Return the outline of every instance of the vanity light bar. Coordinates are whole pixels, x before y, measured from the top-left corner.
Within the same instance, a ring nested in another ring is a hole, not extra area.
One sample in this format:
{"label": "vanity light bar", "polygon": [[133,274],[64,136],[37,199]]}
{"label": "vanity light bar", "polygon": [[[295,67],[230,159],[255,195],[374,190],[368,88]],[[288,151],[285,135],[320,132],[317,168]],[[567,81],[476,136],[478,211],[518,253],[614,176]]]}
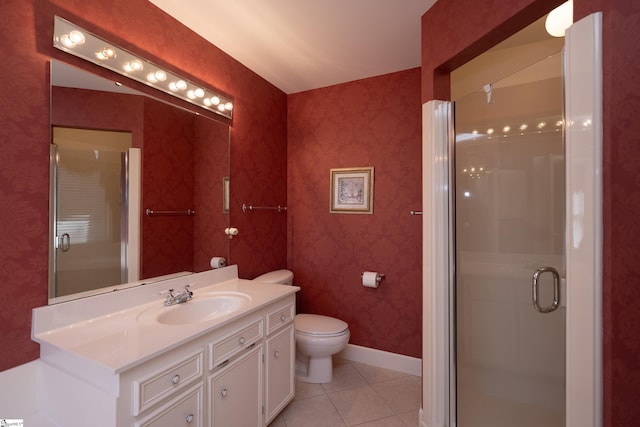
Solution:
{"label": "vanity light bar", "polygon": [[81,28],[60,17],[54,16],[54,36],[53,43],[54,47],[149,86],[225,117],[231,119],[233,110],[233,100],[217,91],[192,82],[174,73],[164,69]]}

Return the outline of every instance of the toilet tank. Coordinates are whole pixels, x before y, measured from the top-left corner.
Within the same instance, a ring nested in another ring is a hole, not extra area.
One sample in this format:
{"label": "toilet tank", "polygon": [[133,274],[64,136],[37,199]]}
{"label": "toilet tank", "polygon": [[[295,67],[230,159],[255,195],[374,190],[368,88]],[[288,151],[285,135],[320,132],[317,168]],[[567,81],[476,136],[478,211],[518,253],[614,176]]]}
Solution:
{"label": "toilet tank", "polygon": [[289,270],[284,269],[280,269],[263,274],[252,280],[268,283],[288,285],[293,285],[293,273]]}

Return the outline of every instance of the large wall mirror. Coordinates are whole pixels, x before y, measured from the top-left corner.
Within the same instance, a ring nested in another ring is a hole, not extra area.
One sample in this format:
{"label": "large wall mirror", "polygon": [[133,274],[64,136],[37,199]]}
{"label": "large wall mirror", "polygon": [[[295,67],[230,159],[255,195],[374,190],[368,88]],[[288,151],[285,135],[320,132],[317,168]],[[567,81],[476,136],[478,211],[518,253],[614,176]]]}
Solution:
{"label": "large wall mirror", "polygon": [[113,290],[125,284],[139,284],[178,273],[203,271],[210,268],[210,258],[220,256],[229,258],[229,241],[223,230],[229,226],[229,215],[224,200],[230,165],[229,126],[225,123],[154,98],[130,88],[136,84],[119,78],[117,83],[53,59],[51,63],[51,123],[52,129],[51,172],[51,217],[49,302],[54,303]]}

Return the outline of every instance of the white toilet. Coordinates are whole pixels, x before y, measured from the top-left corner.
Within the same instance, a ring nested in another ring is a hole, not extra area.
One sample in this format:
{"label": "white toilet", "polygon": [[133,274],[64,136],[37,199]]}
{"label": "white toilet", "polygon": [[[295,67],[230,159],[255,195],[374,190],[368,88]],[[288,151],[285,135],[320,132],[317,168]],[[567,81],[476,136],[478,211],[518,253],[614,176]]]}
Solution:
{"label": "white toilet", "polygon": [[[332,367],[332,356],[344,349],[350,338],[350,333],[347,322],[327,316],[312,314],[297,314],[294,319],[296,350],[296,380],[309,383],[326,383],[331,382],[333,376]],[[285,269],[270,272],[257,277],[253,280],[269,283],[293,285],[293,273]]]}

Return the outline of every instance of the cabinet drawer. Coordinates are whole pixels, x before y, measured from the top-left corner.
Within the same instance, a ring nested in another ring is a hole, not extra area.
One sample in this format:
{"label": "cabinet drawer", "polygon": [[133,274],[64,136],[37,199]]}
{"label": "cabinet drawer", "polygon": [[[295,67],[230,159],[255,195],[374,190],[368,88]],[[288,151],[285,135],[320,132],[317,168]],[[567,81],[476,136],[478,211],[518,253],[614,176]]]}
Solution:
{"label": "cabinet drawer", "polygon": [[283,326],[287,324],[293,320],[295,315],[295,303],[290,303],[268,314],[267,317],[268,330],[267,334],[269,335]]}
{"label": "cabinet drawer", "polygon": [[145,410],[170,394],[182,389],[186,386],[193,380],[202,376],[203,372],[203,351],[199,351],[177,361],[166,368],[151,375],[134,381],[134,416],[138,415]]}
{"label": "cabinet drawer", "polygon": [[203,427],[203,385],[200,384],[195,387],[180,395],[166,404],[162,406],[156,411],[143,419],[134,423],[134,427],[153,427],[176,426],[184,426]]}
{"label": "cabinet drawer", "polygon": [[249,347],[263,337],[263,322],[259,320],[219,341],[209,345],[210,351],[210,364],[209,368],[213,369],[231,358],[239,352]]}

